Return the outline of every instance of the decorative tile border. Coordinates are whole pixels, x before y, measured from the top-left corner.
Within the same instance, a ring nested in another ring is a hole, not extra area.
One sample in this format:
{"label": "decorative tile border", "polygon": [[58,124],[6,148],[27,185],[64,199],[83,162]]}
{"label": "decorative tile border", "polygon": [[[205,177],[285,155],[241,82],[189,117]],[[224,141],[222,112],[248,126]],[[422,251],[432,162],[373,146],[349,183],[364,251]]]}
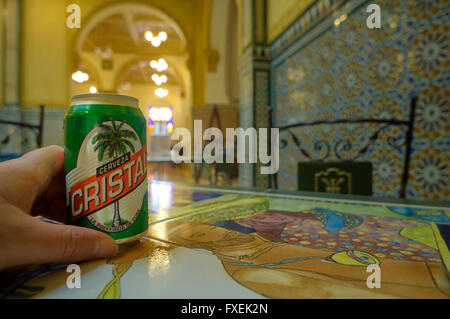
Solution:
{"label": "decorative tile border", "polygon": [[[254,92],[254,98],[255,118],[254,120],[256,129],[269,127],[269,118],[268,114],[269,102],[269,79],[270,75],[269,68],[269,64],[270,63],[266,62],[266,70],[263,68],[255,70],[254,79],[255,77],[254,84],[255,87]],[[255,166],[255,173],[254,171],[255,179],[255,187],[262,188],[269,188],[269,175],[261,175],[260,172],[261,164],[257,163]]]}
{"label": "decorative tile border", "polygon": [[[303,35],[314,27],[319,21],[327,16],[342,5],[347,0],[318,0],[308,9],[278,37],[271,43],[270,47],[271,55],[275,57],[297,40]],[[358,0],[357,2],[362,2],[362,0]]]}

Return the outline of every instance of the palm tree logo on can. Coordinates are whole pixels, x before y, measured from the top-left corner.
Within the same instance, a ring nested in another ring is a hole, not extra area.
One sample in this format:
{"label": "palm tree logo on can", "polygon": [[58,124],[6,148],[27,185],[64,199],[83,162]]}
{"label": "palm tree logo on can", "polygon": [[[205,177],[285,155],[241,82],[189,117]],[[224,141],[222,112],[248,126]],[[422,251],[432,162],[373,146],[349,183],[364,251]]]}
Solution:
{"label": "palm tree logo on can", "polygon": [[109,120],[96,124],[83,140],[77,158],[77,168],[68,174],[69,189],[68,200],[70,200],[72,221],[85,217],[97,228],[110,233],[121,232],[129,228],[137,219],[141,210],[147,189],[146,176],[146,167],[145,163],[146,151],[134,129],[124,121],[116,120]]}
{"label": "palm tree logo on can", "polygon": [[[116,126],[116,122],[112,119],[112,125],[101,123],[97,126],[104,130],[92,138],[92,144],[96,144],[94,150],[94,151],[98,152],[98,159],[100,163],[103,159],[106,151],[108,158],[116,159],[118,156],[126,154],[128,147],[135,154],[135,149],[132,142],[128,139],[137,140],[136,133],[128,129],[122,128],[125,122],[120,122],[120,124]],[[118,227],[122,225],[122,221],[120,217],[119,201],[114,201],[114,217],[112,223],[112,227]]]}

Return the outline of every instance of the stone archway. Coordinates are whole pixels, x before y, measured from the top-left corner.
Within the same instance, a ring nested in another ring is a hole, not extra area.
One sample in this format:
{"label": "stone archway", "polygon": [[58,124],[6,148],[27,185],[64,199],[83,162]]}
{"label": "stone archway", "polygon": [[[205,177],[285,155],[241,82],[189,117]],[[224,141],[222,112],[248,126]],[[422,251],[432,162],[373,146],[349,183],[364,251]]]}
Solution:
{"label": "stone archway", "polygon": [[[83,24],[74,41],[74,47],[76,56],[74,60],[78,63],[86,62],[85,65],[93,65],[95,69],[99,70],[97,77],[103,92],[119,93],[118,84],[122,72],[131,64],[139,59],[152,58],[162,55],[176,71],[179,78],[183,94],[183,112],[188,119],[182,124],[190,129],[192,101],[193,101],[192,78],[188,65],[189,55],[188,45],[185,34],[180,26],[168,15],[160,9],[141,3],[115,3],[93,13]],[[94,46],[98,46],[101,53],[107,40],[98,41],[93,34],[98,36],[104,30],[105,36],[109,36],[108,31],[109,26],[119,37],[122,32],[127,39],[119,38],[117,42],[124,43],[132,50],[137,48],[136,52],[120,52],[116,55],[118,44],[114,45],[112,50],[117,57],[111,70],[102,70],[102,62],[95,52]],[[166,49],[161,45],[162,52],[152,51],[147,47],[142,30],[145,26],[144,19],[149,19],[169,30],[169,38],[178,40],[170,45],[168,40]],[[118,22],[122,25],[113,25]],[[139,47],[145,49],[140,51]]]}

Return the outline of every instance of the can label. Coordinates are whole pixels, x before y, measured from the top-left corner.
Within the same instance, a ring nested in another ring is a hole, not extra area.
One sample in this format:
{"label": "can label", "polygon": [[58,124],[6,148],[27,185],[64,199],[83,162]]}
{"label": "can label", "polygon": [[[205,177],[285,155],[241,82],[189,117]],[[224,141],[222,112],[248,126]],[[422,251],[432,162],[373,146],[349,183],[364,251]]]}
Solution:
{"label": "can label", "polygon": [[76,167],[66,175],[67,194],[70,222],[76,224],[81,219],[85,218],[97,228],[109,233],[116,233],[125,231],[136,222],[145,203],[147,191],[146,145],[141,143],[139,136],[130,124],[120,120],[108,120],[97,124],[87,133],[82,142],[77,155]]}

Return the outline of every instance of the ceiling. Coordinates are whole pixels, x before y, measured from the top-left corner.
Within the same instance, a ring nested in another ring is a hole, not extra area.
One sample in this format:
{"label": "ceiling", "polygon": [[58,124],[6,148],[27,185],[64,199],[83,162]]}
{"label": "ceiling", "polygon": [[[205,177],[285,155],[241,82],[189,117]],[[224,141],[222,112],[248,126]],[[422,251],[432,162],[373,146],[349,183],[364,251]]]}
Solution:
{"label": "ceiling", "polygon": [[[169,24],[158,17],[138,12],[134,9],[130,8],[118,14],[111,15],[100,22],[92,29],[82,46],[82,51],[87,52],[104,52],[110,49],[115,53],[127,53],[147,55],[176,54],[183,54],[186,50],[186,46],[184,42],[173,28]],[[166,41],[161,43],[159,47],[153,47],[151,43],[146,40],[144,35],[146,31],[150,31],[156,35],[161,31],[165,31],[168,37]]]}

